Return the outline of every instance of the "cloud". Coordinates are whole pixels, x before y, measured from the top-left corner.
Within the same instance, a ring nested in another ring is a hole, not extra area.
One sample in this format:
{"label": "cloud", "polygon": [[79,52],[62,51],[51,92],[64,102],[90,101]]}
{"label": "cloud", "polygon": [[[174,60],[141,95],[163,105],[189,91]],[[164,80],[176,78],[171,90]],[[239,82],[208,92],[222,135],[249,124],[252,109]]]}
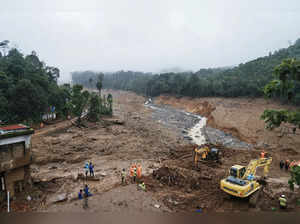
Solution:
{"label": "cloud", "polygon": [[191,0],[187,1],[171,0],[112,0],[108,1],[92,0],[81,1],[77,0],[54,0],[50,1],[28,0],[24,1],[14,0],[2,0],[0,11],[0,39],[8,39],[16,43],[26,54],[35,50],[46,63],[60,68],[62,72],[62,79],[67,80],[71,71],[89,69],[109,71],[122,70],[158,71],[165,68],[178,67],[190,70],[195,70],[206,67],[233,65],[268,54],[269,51],[288,46],[288,40],[293,41],[300,37],[300,13],[300,2],[296,0],[289,0],[288,4],[282,1],[258,0],[237,1],[233,0]]}

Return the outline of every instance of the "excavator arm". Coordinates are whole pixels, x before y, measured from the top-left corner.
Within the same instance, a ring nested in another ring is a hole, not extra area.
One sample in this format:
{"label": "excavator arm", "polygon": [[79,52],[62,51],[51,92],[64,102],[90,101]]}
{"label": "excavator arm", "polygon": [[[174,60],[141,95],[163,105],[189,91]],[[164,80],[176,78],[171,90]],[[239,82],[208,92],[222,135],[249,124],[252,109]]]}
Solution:
{"label": "excavator arm", "polygon": [[269,171],[269,167],[272,161],[272,157],[267,157],[269,158],[263,158],[255,159],[251,160],[246,169],[246,171],[242,178],[242,179],[246,179],[250,174],[255,175],[258,167],[264,167],[264,176],[268,176],[267,175]]}

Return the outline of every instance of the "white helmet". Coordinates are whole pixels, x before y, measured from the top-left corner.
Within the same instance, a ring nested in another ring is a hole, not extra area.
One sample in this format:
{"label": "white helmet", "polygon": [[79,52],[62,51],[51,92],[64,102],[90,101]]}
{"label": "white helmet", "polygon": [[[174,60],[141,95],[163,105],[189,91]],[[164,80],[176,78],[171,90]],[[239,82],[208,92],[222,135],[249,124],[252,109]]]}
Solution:
{"label": "white helmet", "polygon": [[281,195],[282,198],[285,198],[285,195]]}

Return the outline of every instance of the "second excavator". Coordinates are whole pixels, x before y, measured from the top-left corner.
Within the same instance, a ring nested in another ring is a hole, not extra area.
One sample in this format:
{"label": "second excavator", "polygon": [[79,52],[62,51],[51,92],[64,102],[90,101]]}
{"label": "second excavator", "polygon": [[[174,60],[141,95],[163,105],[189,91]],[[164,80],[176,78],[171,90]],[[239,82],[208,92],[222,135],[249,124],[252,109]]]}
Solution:
{"label": "second excavator", "polygon": [[[244,198],[252,196],[257,192],[256,196],[249,202],[255,206],[260,190],[265,183],[265,179],[269,171],[269,167],[272,161],[272,157],[268,157],[264,158],[255,159],[251,160],[247,167],[239,165],[235,165],[230,168],[228,177],[221,180],[220,186],[223,191],[233,196]],[[258,179],[255,175],[258,167],[264,167],[264,176]]]}

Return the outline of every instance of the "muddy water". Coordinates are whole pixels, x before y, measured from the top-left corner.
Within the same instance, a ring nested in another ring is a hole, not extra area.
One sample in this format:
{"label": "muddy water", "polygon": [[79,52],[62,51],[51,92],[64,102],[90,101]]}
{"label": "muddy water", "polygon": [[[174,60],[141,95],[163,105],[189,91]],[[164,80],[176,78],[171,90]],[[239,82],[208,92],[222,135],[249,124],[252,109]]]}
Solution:
{"label": "muddy water", "polygon": [[206,143],[221,144],[227,147],[234,149],[250,149],[254,147],[251,144],[241,141],[235,137],[220,130],[206,126],[207,119],[198,115],[186,112],[182,110],[176,109],[166,105],[157,105],[150,103],[144,106],[153,109],[152,115],[152,119],[162,124],[176,132],[187,140],[195,144],[200,145]]}

